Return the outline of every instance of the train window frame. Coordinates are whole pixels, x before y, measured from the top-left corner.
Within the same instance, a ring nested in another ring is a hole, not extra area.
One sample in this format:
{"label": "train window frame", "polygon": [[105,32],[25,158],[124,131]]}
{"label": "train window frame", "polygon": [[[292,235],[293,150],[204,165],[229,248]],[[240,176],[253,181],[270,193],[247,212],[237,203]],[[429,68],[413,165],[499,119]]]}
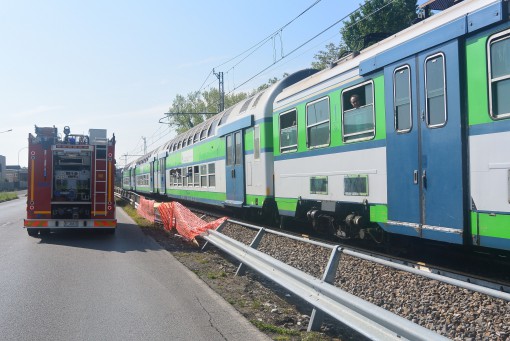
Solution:
{"label": "train window frame", "polygon": [[488,39],[487,44],[487,56],[488,78],[488,82],[489,92],[488,96],[489,104],[489,114],[491,119],[495,120],[508,119],[510,116],[510,109],[508,112],[500,114],[495,112],[494,107],[494,98],[496,95],[493,84],[497,84],[503,82],[510,82],[510,72],[503,76],[494,78],[492,77],[493,71],[492,46],[495,44],[506,40],[510,44],[510,29],[493,35]]}
{"label": "train window frame", "polygon": [[235,166],[240,165],[243,163],[244,150],[244,143],[243,138],[244,140],[244,135],[242,131],[238,131],[233,134],[234,136],[234,154],[235,152],[234,159],[234,164]]}
{"label": "train window frame", "polygon": [[234,148],[234,139],[232,134],[228,134],[225,139],[226,153],[226,157],[225,162],[227,166],[233,166],[234,164],[235,159]]}
{"label": "train window frame", "polygon": [[215,167],[215,163],[213,162],[211,163],[209,163],[207,168],[208,172],[208,186],[212,188],[216,187]]}
{"label": "train window frame", "polygon": [[[329,96],[326,96],[313,101],[306,104],[306,143],[308,148],[311,149],[321,148],[329,146],[331,142],[331,115],[330,100]],[[309,114],[309,108],[323,101],[327,102],[326,109],[327,107],[327,114],[328,118],[327,120],[323,120],[319,122],[315,122],[311,124],[309,122],[309,117],[312,117]],[[311,129],[321,126],[327,123],[328,130],[328,136],[327,143],[324,143],[315,145],[311,145],[311,136],[313,136],[311,133]]]}
{"label": "train window frame", "polygon": [[207,168],[207,164],[201,164],[199,168],[200,172],[200,187],[208,187],[208,179],[207,174],[208,176]]}
{"label": "train window frame", "polygon": [[[352,143],[371,140],[375,138],[377,125],[376,127],[375,97],[375,86],[373,80],[369,80],[345,89],[341,92],[342,112],[342,139],[343,143]],[[345,116],[346,113],[350,114],[355,112],[355,110],[364,110],[371,107],[373,128],[371,129],[367,129],[352,133],[346,134],[345,123],[346,121]],[[366,103],[358,108],[353,108],[350,102],[350,97],[355,94],[359,95],[361,94],[365,96],[364,101]],[[371,85],[371,90],[369,94],[371,98],[371,102],[367,104],[367,98],[366,87]],[[363,93],[359,93],[362,88]],[[345,108],[350,107],[349,110]]]}
{"label": "train window frame", "polygon": [[260,125],[255,125],[253,129],[253,146],[254,160],[260,160],[261,145],[260,142]]}
{"label": "train window frame", "polygon": [[[429,56],[424,60],[424,69],[423,67],[424,75],[425,104],[425,122],[428,128],[434,129],[439,128],[445,127],[448,121],[447,102],[446,76],[446,57],[443,52],[439,52]],[[440,56],[442,59],[443,93],[443,99],[444,119],[441,123],[435,124],[430,124],[430,120],[431,116],[429,110],[430,109],[429,100],[431,98],[438,97],[437,95],[433,97],[429,96],[428,82],[427,69],[428,71],[427,64],[430,60],[439,58]]]}
{"label": "train window frame", "polygon": [[194,187],[199,187],[200,185],[200,170],[199,165],[194,165],[193,168],[193,179]]}
{"label": "train window frame", "polygon": [[[410,65],[406,64],[396,68],[393,73],[393,104],[394,124],[394,128],[397,133],[403,134],[408,133],[412,131],[414,122],[413,123],[412,108],[412,95],[411,74],[411,70]],[[408,71],[407,85],[408,95],[408,102],[403,104],[409,104],[409,111],[408,115],[409,121],[409,127],[406,129],[400,129],[398,124],[399,120],[397,100],[397,83],[396,79],[397,73],[405,71],[404,70]]]}
{"label": "train window frame", "polygon": [[[279,114],[278,120],[279,128],[279,146],[281,154],[295,152],[298,150],[299,133],[298,132],[298,113],[297,108],[293,108]],[[295,141],[297,143],[284,146],[282,146],[282,142],[283,130],[291,128],[294,127],[295,132],[296,136]],[[294,112],[294,116],[293,125],[286,126],[284,129],[282,129],[282,117],[291,113]]]}
{"label": "train window frame", "polygon": [[187,187],[188,185],[188,177],[186,176],[187,174],[187,167],[183,167],[181,172],[182,176],[182,183],[183,187]]}

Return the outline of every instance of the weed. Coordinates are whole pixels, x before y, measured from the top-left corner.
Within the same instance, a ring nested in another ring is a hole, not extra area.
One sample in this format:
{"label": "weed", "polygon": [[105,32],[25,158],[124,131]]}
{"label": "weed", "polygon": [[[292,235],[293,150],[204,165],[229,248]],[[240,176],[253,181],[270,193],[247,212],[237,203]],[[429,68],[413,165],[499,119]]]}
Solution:
{"label": "weed", "polygon": [[255,325],[259,330],[264,331],[270,332],[281,335],[299,335],[300,333],[301,332],[295,330],[291,330],[286,328],[279,327],[269,324],[256,320],[252,320],[251,323]]}

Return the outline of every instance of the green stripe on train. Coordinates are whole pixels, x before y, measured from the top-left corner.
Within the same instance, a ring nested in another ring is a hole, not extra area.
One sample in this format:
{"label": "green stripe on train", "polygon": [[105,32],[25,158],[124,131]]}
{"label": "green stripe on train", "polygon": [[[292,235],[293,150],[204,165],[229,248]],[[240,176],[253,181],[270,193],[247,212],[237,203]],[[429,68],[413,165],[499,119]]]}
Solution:
{"label": "green stripe on train", "polygon": [[210,200],[217,201],[226,201],[226,194],[219,192],[201,191],[197,191],[189,189],[167,189],[166,194],[170,195],[193,198]]}
{"label": "green stripe on train", "polygon": [[388,219],[388,210],[387,205],[372,205],[374,206],[370,206],[370,221],[372,222],[383,223],[387,223]]}
{"label": "green stripe on train", "polygon": [[487,63],[486,50],[488,35],[476,36],[468,39],[466,43],[466,73],[467,89],[468,117],[469,125],[483,124],[493,122],[488,111],[488,100],[487,91],[488,87],[487,80]]}
{"label": "green stripe on train", "polygon": [[275,200],[277,204],[279,210],[287,211],[291,212],[295,212],[297,207],[298,200],[297,199],[285,198],[276,198]]}
{"label": "green stripe on train", "polygon": [[480,235],[480,236],[506,239],[510,239],[510,214],[495,214],[483,213],[471,212],[471,231],[473,236]]}
{"label": "green stripe on train", "polygon": [[207,162],[208,160],[225,157],[225,139],[214,138],[212,141],[197,145],[181,150],[175,152],[170,154],[167,158],[166,165],[167,169],[175,167],[181,167],[182,163],[182,156],[183,152],[192,154],[192,160],[187,160],[191,163]]}
{"label": "green stripe on train", "polygon": [[252,206],[261,208],[263,205],[264,201],[272,197],[260,195],[248,195],[247,193],[246,198],[246,204]]}

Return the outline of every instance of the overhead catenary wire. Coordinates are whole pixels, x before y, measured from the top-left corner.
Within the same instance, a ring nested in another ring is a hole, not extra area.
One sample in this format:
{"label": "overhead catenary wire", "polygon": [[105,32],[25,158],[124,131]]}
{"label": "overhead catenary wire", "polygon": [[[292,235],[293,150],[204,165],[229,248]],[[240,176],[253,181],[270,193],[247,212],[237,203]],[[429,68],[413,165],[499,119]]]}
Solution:
{"label": "overhead catenary wire", "polygon": [[257,48],[265,43],[270,40],[281,31],[291,24],[296,20],[307,12],[321,1],[322,0],[317,0],[290,21],[281,27],[271,34],[252,46],[234,57],[215,67],[215,69],[216,69],[233,61],[242,56],[253,49]]}
{"label": "overhead catenary wire", "polygon": [[[298,46],[282,57],[257,73],[233,89],[229,94],[252,80],[282,60],[295,52],[307,44],[335,26],[347,18],[361,9],[364,5],[359,8],[343,17],[306,41]],[[360,20],[346,27],[347,28],[354,26],[367,19],[388,6],[393,4],[397,0],[393,0],[383,6],[365,16]]]}

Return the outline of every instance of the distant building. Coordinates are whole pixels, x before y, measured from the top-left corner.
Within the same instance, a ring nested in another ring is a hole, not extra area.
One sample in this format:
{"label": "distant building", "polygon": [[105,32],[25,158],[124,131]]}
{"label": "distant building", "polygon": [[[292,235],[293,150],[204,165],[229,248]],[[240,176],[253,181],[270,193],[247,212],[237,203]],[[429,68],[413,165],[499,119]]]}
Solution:
{"label": "distant building", "polygon": [[0,182],[4,182],[5,173],[6,165],[6,160],[5,156],[1,155],[0,156]]}
{"label": "distant building", "polygon": [[5,173],[4,182],[10,183],[16,189],[27,189],[27,184],[28,168],[22,168],[18,165],[7,165],[5,168]]}

